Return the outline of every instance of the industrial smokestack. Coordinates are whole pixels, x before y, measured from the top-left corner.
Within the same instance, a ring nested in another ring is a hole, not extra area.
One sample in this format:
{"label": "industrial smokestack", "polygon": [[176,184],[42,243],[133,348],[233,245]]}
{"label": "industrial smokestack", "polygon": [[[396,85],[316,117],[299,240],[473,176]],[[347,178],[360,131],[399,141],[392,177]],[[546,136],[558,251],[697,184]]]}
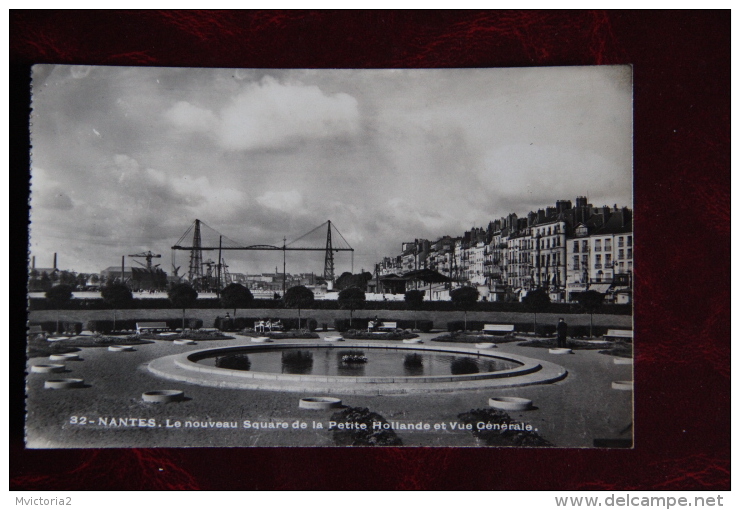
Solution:
{"label": "industrial smokestack", "polygon": [[55,251],[54,255],[53,264],[53,269],[57,269],[57,254]]}
{"label": "industrial smokestack", "polygon": [[32,256],[32,269],[35,269],[35,256]]}

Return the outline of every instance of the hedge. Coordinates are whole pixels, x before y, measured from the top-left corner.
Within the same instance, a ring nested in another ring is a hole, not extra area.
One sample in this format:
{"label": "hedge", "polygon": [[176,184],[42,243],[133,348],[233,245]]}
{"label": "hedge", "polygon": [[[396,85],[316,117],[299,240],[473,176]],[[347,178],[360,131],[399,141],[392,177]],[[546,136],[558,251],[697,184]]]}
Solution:
{"label": "hedge", "polygon": [[[469,311],[494,312],[529,312],[521,302],[487,302],[479,301],[470,306]],[[91,299],[83,298],[70,300],[59,309],[68,310],[109,310],[114,309],[100,298]],[[125,309],[178,309],[166,298],[134,298],[130,305]],[[404,301],[367,301],[357,310],[411,310]],[[425,301],[418,307],[418,311],[459,311],[464,310],[459,305],[450,301]],[[556,313],[563,314],[584,313],[578,303],[552,303],[541,313]],[[605,304],[595,314],[632,315],[632,305],[626,304]],[[254,299],[248,306],[238,309],[284,309],[282,300],[266,299]],[[192,308],[203,309],[225,309],[218,298],[199,298]],[[29,307],[30,311],[57,310],[46,298],[30,298]],[[336,310],[340,309],[336,300],[317,300],[305,310]]]}
{"label": "hedge", "polygon": [[[397,322],[397,329],[418,329],[422,332],[430,332],[433,326],[433,321],[429,320],[398,320],[394,319],[378,318],[379,322]],[[335,319],[334,323],[336,331],[343,332],[352,329],[368,329],[370,322],[375,318],[353,318],[351,329],[349,319]]]}
{"label": "hedge", "polygon": [[[115,330],[113,328],[113,320],[106,319],[104,320],[91,320],[87,322],[86,329],[92,332],[109,333],[114,331],[136,330],[136,324],[146,322],[162,322],[166,323],[167,327],[174,330],[182,327],[182,317],[175,319],[121,319],[115,321]],[[185,318],[186,327],[192,329],[200,329],[203,325],[202,319],[190,318]]]}
{"label": "hedge", "polygon": [[[79,335],[82,331],[82,322],[59,321],[59,328],[61,333],[72,335]],[[55,333],[57,329],[57,321],[42,321],[40,322],[30,322],[28,326],[40,326],[43,331],[49,333]]]}
{"label": "hedge", "polygon": [[[214,327],[222,331],[240,331],[244,329],[254,329],[255,323],[265,319],[263,318],[241,317],[233,318],[217,317],[214,321]],[[280,319],[284,330],[298,330],[298,318],[287,318],[285,319]],[[300,324],[302,329],[308,328],[311,332],[317,330],[317,321],[312,318],[305,318],[301,317]]]}
{"label": "hedge", "polygon": [[[579,337],[588,337],[590,328],[588,325],[580,326],[569,326],[567,336],[576,338]],[[554,336],[556,332],[556,325],[537,323],[536,335],[541,336]],[[534,331],[534,326],[533,322],[509,322],[514,325],[515,332],[522,333],[530,333]],[[485,324],[493,324],[489,321],[474,321],[468,320],[467,325],[467,331],[482,331]],[[447,332],[463,331],[464,327],[464,321],[460,320],[447,322]],[[602,336],[608,332],[609,326],[598,326],[594,325],[593,330],[593,336]],[[615,326],[612,328],[619,328]]]}

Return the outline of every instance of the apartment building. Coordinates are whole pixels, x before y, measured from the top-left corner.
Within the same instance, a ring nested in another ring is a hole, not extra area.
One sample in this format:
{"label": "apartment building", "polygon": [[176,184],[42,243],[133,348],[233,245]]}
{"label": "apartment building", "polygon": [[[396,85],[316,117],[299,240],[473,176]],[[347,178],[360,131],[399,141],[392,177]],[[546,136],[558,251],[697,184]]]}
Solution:
{"label": "apartment building", "polygon": [[573,301],[578,292],[593,290],[608,294],[608,302],[630,302],[633,264],[632,210],[610,206],[595,207],[584,197],[578,196],[574,207],[569,200],[558,200],[554,206],[529,212],[525,217],[519,217],[514,213],[490,222],[487,228],[474,228],[457,238],[445,236],[431,243],[425,240],[403,243],[401,255],[394,257],[385,257],[377,267],[380,275],[402,275],[416,269],[430,268],[452,279],[452,286],[472,285],[484,288],[491,300],[522,299],[531,289],[545,288],[553,301]]}

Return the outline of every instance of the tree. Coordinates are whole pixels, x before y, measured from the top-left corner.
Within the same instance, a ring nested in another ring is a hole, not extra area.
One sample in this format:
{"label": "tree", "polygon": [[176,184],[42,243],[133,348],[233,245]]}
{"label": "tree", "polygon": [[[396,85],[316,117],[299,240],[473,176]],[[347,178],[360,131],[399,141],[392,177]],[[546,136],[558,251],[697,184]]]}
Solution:
{"label": "tree", "polygon": [[59,321],[60,309],[71,300],[73,296],[72,292],[73,288],[69,285],[61,284],[51,288],[46,292],[45,297],[53,307],[57,310],[56,333],[59,334]]}
{"label": "tree", "polygon": [[43,291],[47,291],[51,289],[52,287],[52,281],[50,277],[47,272],[43,271],[41,275],[39,282],[40,289]]}
{"label": "tree", "polygon": [[230,308],[234,310],[234,317],[236,317],[236,308],[246,308],[253,300],[253,295],[249,289],[242,285],[237,283],[231,283],[222,290],[220,296],[221,305],[225,308]]}
{"label": "tree", "polygon": [[298,325],[298,329],[300,329],[301,317],[301,309],[310,306],[314,301],[314,293],[304,285],[290,287],[286,292],[284,298],[284,303],[286,307],[298,309],[298,316],[299,320]]}
{"label": "tree", "polygon": [[590,314],[590,330],[589,337],[593,338],[593,313],[597,311],[601,306],[606,295],[593,290],[589,290],[580,293],[575,297],[580,306],[585,312]]}
{"label": "tree", "polygon": [[[409,309],[414,310],[419,310],[423,302],[425,291],[418,290],[410,290],[405,293],[404,299]],[[415,322],[414,329],[417,329],[416,313],[414,316]]]}
{"label": "tree", "polygon": [[467,312],[478,299],[479,297],[479,293],[477,289],[469,286],[464,286],[450,291],[450,296],[453,303],[463,308],[465,313],[464,330],[467,331]]}
{"label": "tree", "polygon": [[364,291],[357,287],[350,287],[339,292],[338,297],[338,304],[341,309],[350,309],[350,329],[352,325],[352,315],[354,310],[360,308],[364,305],[366,297]]}
{"label": "tree", "polygon": [[364,291],[367,289],[367,282],[372,279],[372,274],[366,271],[354,275],[349,272],[342,273],[335,283],[335,288],[341,291],[347,288],[353,287],[357,287]]}
{"label": "tree", "polygon": [[39,287],[39,272],[35,269],[30,269],[29,274],[28,291],[30,292],[37,291]]}
{"label": "tree", "polygon": [[549,306],[551,302],[548,292],[545,289],[539,288],[528,292],[522,301],[525,307],[534,314],[534,333],[536,336],[537,317],[537,313],[545,311]]}
{"label": "tree", "polygon": [[59,281],[61,284],[76,285],[77,275],[73,272],[62,270],[59,274]]}
{"label": "tree", "polygon": [[133,296],[131,291],[125,284],[119,283],[113,283],[106,286],[101,289],[101,296],[103,300],[113,308],[113,330],[116,330],[115,324],[116,318],[116,310],[122,308],[128,307],[133,301]]}
{"label": "tree", "polygon": [[350,281],[352,278],[352,274],[349,272],[344,272],[335,280],[334,284],[334,288],[340,291],[350,287]]}
{"label": "tree", "polygon": [[168,292],[168,296],[174,307],[182,309],[182,329],[185,330],[185,309],[190,307],[197,301],[198,293],[189,283],[181,283],[173,286]]}

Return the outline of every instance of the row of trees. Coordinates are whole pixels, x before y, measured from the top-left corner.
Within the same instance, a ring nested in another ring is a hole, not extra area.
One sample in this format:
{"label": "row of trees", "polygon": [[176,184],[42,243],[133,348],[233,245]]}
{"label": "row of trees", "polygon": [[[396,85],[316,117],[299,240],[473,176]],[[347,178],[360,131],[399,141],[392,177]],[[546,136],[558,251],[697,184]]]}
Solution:
{"label": "row of trees", "polygon": [[[118,309],[127,308],[133,301],[133,293],[125,284],[114,283],[101,288],[101,297],[113,310],[113,329],[115,330],[116,313]],[[254,298],[250,290],[240,284],[232,283],[223,289],[220,296],[222,307],[234,310],[234,317],[238,308],[246,308]],[[199,293],[187,283],[182,283],[173,286],[168,292],[168,297],[174,306],[182,309],[183,317],[183,330],[185,327],[185,310],[195,305]],[[283,299],[285,307],[298,309],[299,321],[299,329],[301,321],[301,310],[310,306],[314,301],[314,293],[305,286],[296,286],[287,290]],[[340,292],[338,298],[341,309],[350,309],[350,323],[352,318],[352,312],[361,307],[365,300],[365,292],[356,287],[351,287]],[[59,311],[73,296],[74,286],[66,284],[60,284],[49,289],[46,293],[46,297]],[[57,332],[59,332],[59,312],[57,312]]]}
{"label": "row of trees", "polygon": [[[235,318],[237,309],[248,307],[254,297],[250,290],[241,284],[232,283],[224,288],[220,295],[221,304],[224,308],[233,309]],[[115,330],[116,310],[127,307],[133,302],[133,295],[130,289],[124,284],[115,283],[102,287],[101,298],[113,308],[113,321]],[[297,309],[300,329],[301,317],[301,310],[310,307],[314,301],[314,292],[302,285],[289,288],[282,299],[285,307]],[[175,307],[183,309],[183,329],[185,325],[185,311],[196,303],[198,292],[187,283],[182,283],[173,286],[168,293],[168,297]],[[365,292],[358,287],[349,287],[340,291],[338,295],[339,308],[349,310],[351,325],[354,311],[362,307],[366,299]],[[461,287],[450,292],[451,300],[465,311],[464,327],[467,331],[467,312],[479,298],[478,289],[471,287]],[[537,289],[528,293],[523,302],[526,308],[534,314],[534,327],[536,332],[537,313],[545,311],[551,302],[549,295],[544,289]],[[604,295],[595,291],[588,291],[578,294],[577,300],[585,312],[591,314],[591,337],[593,328],[593,314],[602,304]],[[72,298],[73,286],[65,284],[60,284],[46,291],[46,297],[59,309]],[[405,300],[411,310],[416,310],[421,307],[425,293],[420,290],[410,290],[405,293]],[[59,331],[59,313],[57,313],[57,331]]]}
{"label": "row of trees", "polygon": [[[113,310],[113,329],[115,330],[116,313],[117,309],[126,308],[133,302],[133,293],[126,284],[114,283],[104,286],[101,290],[101,297]],[[168,293],[168,296],[173,305],[182,309],[183,315],[183,330],[185,327],[185,310],[193,306],[197,300],[198,292],[186,283],[181,283],[173,286]],[[48,290],[45,295],[48,300],[59,310],[73,297],[74,286],[67,284],[60,284]],[[60,315],[58,310],[57,315],[57,320],[56,331],[59,332],[59,322]]]}

